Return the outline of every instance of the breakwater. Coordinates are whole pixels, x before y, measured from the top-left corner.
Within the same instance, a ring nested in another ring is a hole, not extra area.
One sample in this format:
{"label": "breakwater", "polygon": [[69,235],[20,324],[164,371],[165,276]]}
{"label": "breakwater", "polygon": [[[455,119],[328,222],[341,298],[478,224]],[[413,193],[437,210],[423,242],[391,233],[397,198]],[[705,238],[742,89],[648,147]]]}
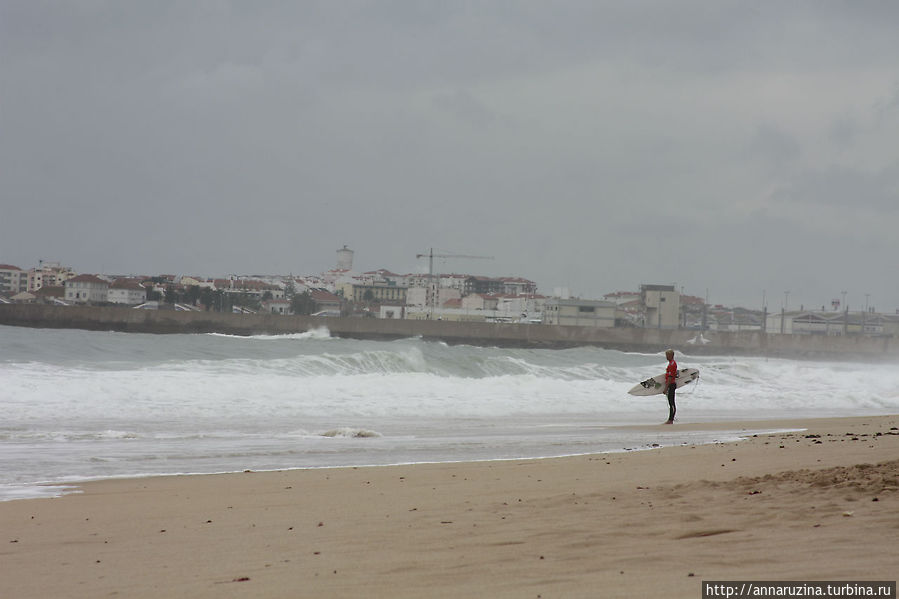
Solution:
{"label": "breakwater", "polygon": [[83,306],[56,306],[32,304],[0,304],[0,324],[44,328],[64,328],[161,334],[180,333],[219,333],[241,335],[298,333],[325,327],[332,336],[365,339],[387,340],[414,337],[454,344],[509,347],[564,348],[589,345],[624,351],[658,352],[672,346],[689,354],[762,355],[771,357],[880,360],[899,360],[899,344],[894,337],[881,337],[768,334],[761,331],[720,332],[705,331],[706,343],[692,342],[697,336],[697,331],[625,328],[600,329],[591,327],[528,324],[339,318],[161,310],[136,310],[131,308]]}

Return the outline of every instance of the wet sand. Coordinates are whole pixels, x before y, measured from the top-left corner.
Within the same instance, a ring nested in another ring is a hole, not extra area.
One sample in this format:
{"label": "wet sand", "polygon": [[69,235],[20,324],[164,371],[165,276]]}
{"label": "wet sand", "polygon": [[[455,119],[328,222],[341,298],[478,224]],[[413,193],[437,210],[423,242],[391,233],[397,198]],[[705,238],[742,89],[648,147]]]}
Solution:
{"label": "wet sand", "polygon": [[81,485],[82,493],[59,498],[0,502],[0,598],[175,597],[701,597],[701,580],[895,580],[899,567],[899,416],[703,425],[674,424],[682,429],[808,429],[746,438],[740,442],[539,460],[309,470],[99,481]]}

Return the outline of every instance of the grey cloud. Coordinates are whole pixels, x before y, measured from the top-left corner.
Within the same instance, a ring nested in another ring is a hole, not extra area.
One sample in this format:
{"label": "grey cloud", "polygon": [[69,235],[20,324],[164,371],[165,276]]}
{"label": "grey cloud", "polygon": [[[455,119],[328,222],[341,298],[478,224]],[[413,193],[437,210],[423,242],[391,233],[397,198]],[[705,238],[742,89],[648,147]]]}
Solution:
{"label": "grey cloud", "polygon": [[[449,264],[446,268],[533,277],[545,291],[563,285],[589,296],[650,282],[677,282],[698,296],[708,287],[716,301],[754,302],[764,287],[782,287],[802,277],[809,302],[830,300],[831,286],[860,287],[899,306],[899,288],[878,276],[898,247],[884,224],[895,217],[896,163],[889,141],[898,133],[894,60],[899,48],[894,30],[898,4],[860,5],[844,3],[728,4],[717,2],[424,2],[360,1],[341,2],[103,2],[79,3],[6,2],[0,5],[0,165],[0,194],[6,218],[41,223],[41,236],[13,230],[0,238],[0,261],[29,266],[41,258],[66,261],[85,271],[226,273],[233,272],[314,272],[332,266],[334,250],[346,243],[355,248],[361,268],[417,269],[415,254],[433,246],[460,253],[495,255],[495,261]],[[827,261],[841,265],[837,284]],[[862,84],[846,94],[846,77]]]}
{"label": "grey cloud", "polygon": [[783,188],[780,195],[786,201],[806,207],[821,206],[836,207],[846,211],[859,210],[868,210],[885,216],[899,211],[899,162],[893,167],[875,172],[869,172],[841,167],[807,171],[800,174],[788,185]]}
{"label": "grey cloud", "polygon": [[774,124],[765,123],[758,126],[756,132],[749,145],[749,154],[760,160],[764,161],[771,173],[781,173],[789,169],[801,155],[801,148],[796,138]]}
{"label": "grey cloud", "polygon": [[829,133],[829,137],[833,143],[841,147],[846,147],[851,145],[859,133],[859,125],[855,120],[848,116],[842,116],[835,119],[831,125]]}
{"label": "grey cloud", "polygon": [[496,114],[487,107],[468,91],[464,90],[455,90],[454,92],[437,94],[433,99],[434,104],[438,109],[443,110],[470,126],[479,128],[488,126],[496,120]]}

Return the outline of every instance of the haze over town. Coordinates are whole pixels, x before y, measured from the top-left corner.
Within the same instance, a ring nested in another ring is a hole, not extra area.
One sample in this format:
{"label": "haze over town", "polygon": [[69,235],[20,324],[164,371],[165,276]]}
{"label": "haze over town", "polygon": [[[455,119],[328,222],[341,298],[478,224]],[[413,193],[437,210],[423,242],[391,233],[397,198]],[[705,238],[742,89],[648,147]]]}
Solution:
{"label": "haze over town", "polygon": [[0,195],[6,226],[0,240],[0,260],[29,269],[42,259],[63,262],[79,272],[205,275],[315,273],[333,267],[334,248],[353,246],[358,270],[423,271],[418,255],[433,247],[444,253],[494,256],[492,261],[438,264],[439,270],[531,278],[545,294],[560,286],[583,298],[651,283],[670,284],[717,304],[772,308],[827,305],[843,297],[853,311],[869,303],[883,313],[899,309],[895,259],[899,252],[899,72],[899,3],[806,2],[726,4],[708,1],[459,3],[361,0],[337,3],[5,2],[0,5],[0,85],[4,91],[0,122]]}

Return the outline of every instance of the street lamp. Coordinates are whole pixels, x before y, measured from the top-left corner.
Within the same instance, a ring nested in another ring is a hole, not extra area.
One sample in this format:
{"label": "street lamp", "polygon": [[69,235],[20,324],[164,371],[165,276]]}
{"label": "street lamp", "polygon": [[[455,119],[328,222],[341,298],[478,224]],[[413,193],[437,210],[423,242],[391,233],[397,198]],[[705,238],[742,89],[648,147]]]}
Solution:
{"label": "street lamp", "polygon": [[869,300],[870,294],[865,292],[865,299],[866,297],[865,306],[865,310],[862,316],[862,331],[861,331],[863,335],[867,334],[867,326],[866,319],[869,307]]}

